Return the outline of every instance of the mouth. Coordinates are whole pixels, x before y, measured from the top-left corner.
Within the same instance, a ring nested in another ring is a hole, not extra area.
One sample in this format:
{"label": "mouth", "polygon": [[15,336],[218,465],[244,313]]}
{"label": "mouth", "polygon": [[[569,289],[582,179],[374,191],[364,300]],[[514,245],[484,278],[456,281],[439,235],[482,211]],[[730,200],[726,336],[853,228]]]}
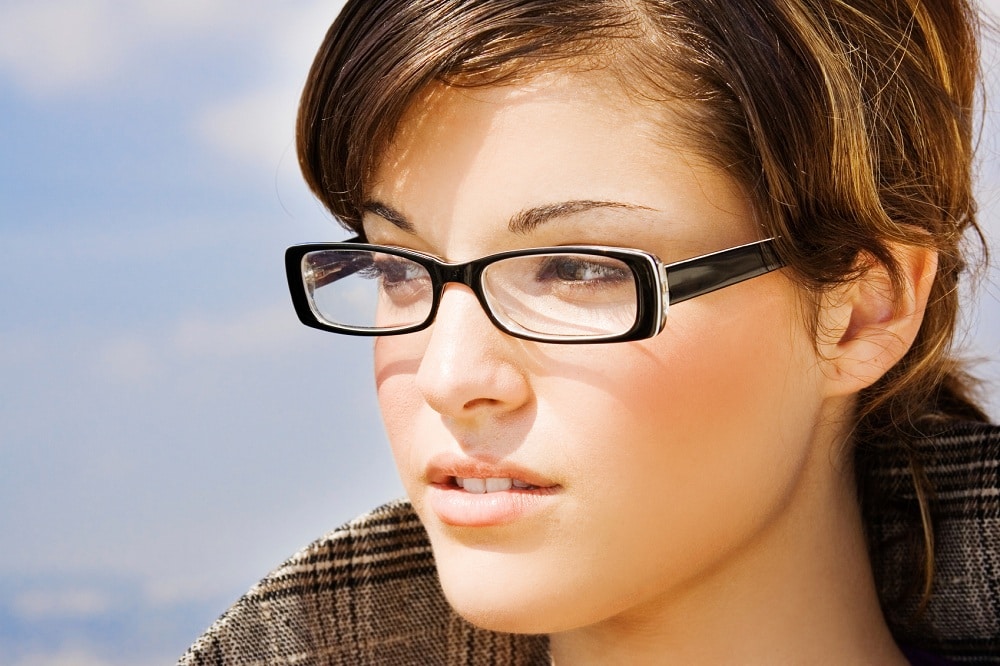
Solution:
{"label": "mouth", "polygon": [[450,475],[440,474],[429,485],[427,498],[430,506],[442,523],[455,527],[492,527],[511,524],[529,517],[542,515],[553,508],[562,486],[547,483],[541,478],[525,479],[526,473],[515,473],[510,476],[473,476],[474,470],[462,470],[467,476],[458,476],[454,470]]}
{"label": "mouth", "polygon": [[504,478],[492,477],[483,478],[475,477],[459,477],[451,476],[446,484],[455,489],[461,489],[468,493],[481,494],[519,490],[528,491],[541,489],[540,486],[533,485],[520,479],[508,477]]}
{"label": "mouth", "polygon": [[428,460],[424,480],[427,485],[427,504],[442,523],[454,527],[495,527],[517,523],[521,521],[539,519],[557,508],[563,489],[558,480],[535,468],[522,466],[512,460],[491,460],[452,453],[442,453]]}
{"label": "mouth", "polygon": [[556,490],[560,487],[554,480],[534,470],[507,462],[487,461],[445,454],[431,460],[427,468],[425,479],[429,484],[441,490],[462,492],[475,495],[502,493],[542,493]]}
{"label": "mouth", "polygon": [[533,516],[537,518],[555,509],[563,489],[557,480],[540,471],[520,465],[512,461],[487,460],[449,453],[434,456],[427,464],[424,480],[427,484],[427,498],[430,507],[443,524],[456,527],[490,527],[512,524]]}

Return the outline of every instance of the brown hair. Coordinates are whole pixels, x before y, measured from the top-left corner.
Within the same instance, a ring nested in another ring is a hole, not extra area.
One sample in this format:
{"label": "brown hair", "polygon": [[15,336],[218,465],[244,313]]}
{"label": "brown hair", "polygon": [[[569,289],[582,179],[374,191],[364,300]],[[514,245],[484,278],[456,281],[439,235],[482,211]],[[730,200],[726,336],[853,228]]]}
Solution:
{"label": "brown hair", "polygon": [[369,179],[408,104],[433,80],[460,85],[493,85],[555,67],[604,67],[617,74],[628,90],[647,100],[671,100],[688,138],[747,190],[766,233],[779,238],[781,256],[814,295],[855,278],[876,262],[899,284],[899,268],[892,248],[899,244],[934,248],[939,254],[938,270],[920,333],[905,357],[859,397],[855,434],[857,475],[863,503],[882,502],[865,471],[886,450],[908,458],[919,508],[914,535],[922,543],[923,597],[929,594],[933,571],[933,536],[927,508],[931,492],[921,474],[921,436],[952,419],[987,420],[972,398],[972,383],[949,353],[957,318],[959,277],[965,267],[965,232],[982,243],[972,191],[973,110],[978,81],[977,16],[966,0],[594,0],[349,0],[316,56],[303,96],[298,121],[298,150],[303,173],[314,192],[344,225],[358,230]]}

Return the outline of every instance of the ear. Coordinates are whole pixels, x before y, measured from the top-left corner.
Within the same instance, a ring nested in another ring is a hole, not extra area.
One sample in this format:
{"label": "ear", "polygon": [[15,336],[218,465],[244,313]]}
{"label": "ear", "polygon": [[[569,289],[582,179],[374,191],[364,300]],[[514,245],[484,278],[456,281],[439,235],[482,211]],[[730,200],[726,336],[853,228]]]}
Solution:
{"label": "ear", "polygon": [[875,263],[858,279],[823,297],[819,313],[819,351],[832,396],[852,395],[873,384],[904,356],[914,341],[920,328],[937,268],[937,251],[929,248],[897,245],[893,250],[901,271],[902,283],[900,293],[895,292],[887,270],[881,263]]}

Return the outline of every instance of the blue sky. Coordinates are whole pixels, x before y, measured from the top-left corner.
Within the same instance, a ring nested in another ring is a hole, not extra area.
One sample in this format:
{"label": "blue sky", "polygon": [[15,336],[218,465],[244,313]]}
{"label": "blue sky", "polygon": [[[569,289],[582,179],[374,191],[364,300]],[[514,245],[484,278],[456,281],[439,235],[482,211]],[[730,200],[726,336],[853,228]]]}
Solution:
{"label": "blue sky", "polygon": [[[0,663],[27,666],[167,663],[230,602],[293,550],[359,512],[400,494],[375,407],[367,341],[321,334],[296,324],[286,293],[280,256],[286,244],[343,236],[301,185],[291,145],[294,108],[312,54],[341,3],[310,0],[1,0],[0,5],[0,478]],[[982,303],[968,335],[970,355],[1000,357],[1000,275],[995,269],[973,300]],[[994,111],[986,116],[982,156],[983,220],[992,236],[1000,238],[1000,128]],[[1000,383],[1000,363],[981,364],[987,377]],[[996,389],[990,407],[1000,417]]]}

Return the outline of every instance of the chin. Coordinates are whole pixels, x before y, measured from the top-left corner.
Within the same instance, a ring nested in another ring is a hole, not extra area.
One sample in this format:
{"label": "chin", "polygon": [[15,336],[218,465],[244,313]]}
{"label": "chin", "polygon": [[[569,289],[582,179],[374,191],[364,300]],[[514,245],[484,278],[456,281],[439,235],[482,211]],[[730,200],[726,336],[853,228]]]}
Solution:
{"label": "chin", "polygon": [[544,623],[539,622],[522,608],[500,607],[487,607],[480,604],[468,604],[458,605],[452,604],[453,608],[458,615],[471,624],[481,629],[496,632],[512,634],[533,635],[538,635],[551,633],[545,627]]}
{"label": "chin", "polygon": [[491,631],[519,634],[547,634],[567,629],[566,622],[569,618],[567,595],[559,594],[557,582],[550,576],[539,574],[546,567],[534,565],[530,555],[481,551],[466,547],[452,545],[443,549],[450,552],[438,554],[440,549],[435,548],[439,576],[446,599],[458,615],[475,626]]}
{"label": "chin", "polygon": [[485,630],[504,633],[533,635],[538,634],[549,634],[558,629],[552,622],[551,611],[540,612],[539,608],[529,601],[525,602],[510,594],[502,594],[495,596],[471,595],[468,590],[455,590],[445,586],[445,596],[455,612],[470,624]]}

